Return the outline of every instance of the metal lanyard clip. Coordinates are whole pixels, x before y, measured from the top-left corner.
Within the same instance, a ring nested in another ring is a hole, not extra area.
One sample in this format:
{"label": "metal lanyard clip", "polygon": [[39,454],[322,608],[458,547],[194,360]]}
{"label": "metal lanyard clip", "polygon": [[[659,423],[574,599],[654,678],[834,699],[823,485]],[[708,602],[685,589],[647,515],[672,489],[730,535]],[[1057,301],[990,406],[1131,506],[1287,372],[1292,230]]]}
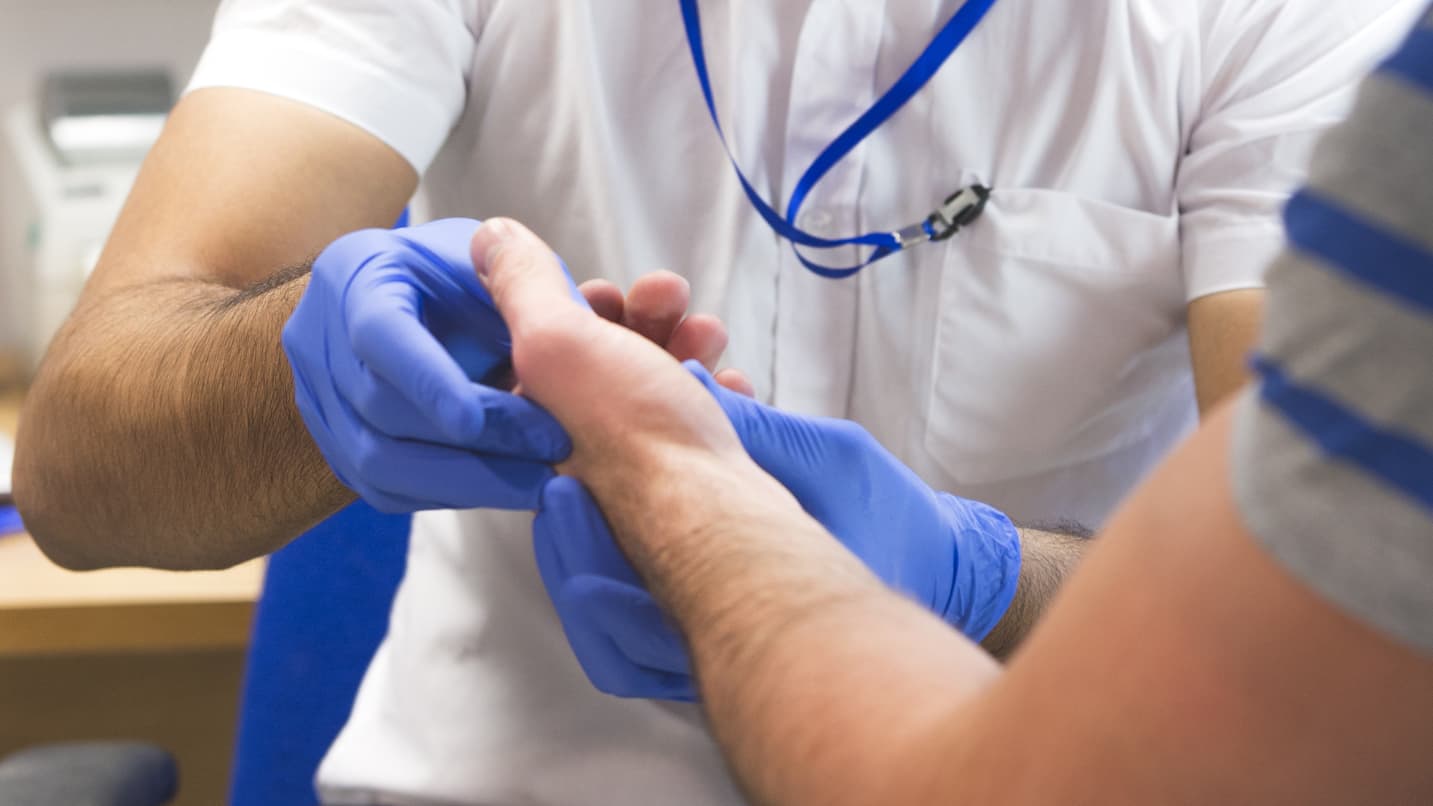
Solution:
{"label": "metal lanyard clip", "polygon": [[931,241],[942,241],[948,239],[962,228],[974,222],[983,212],[991,192],[987,187],[977,184],[960,190],[950,196],[922,222],[905,228],[894,233],[901,250],[916,244]]}
{"label": "metal lanyard clip", "polygon": [[930,231],[930,241],[940,241],[947,239],[966,226],[978,219],[984,210],[991,192],[987,187],[977,184],[958,191],[947,198],[940,207],[931,213],[926,222]]}

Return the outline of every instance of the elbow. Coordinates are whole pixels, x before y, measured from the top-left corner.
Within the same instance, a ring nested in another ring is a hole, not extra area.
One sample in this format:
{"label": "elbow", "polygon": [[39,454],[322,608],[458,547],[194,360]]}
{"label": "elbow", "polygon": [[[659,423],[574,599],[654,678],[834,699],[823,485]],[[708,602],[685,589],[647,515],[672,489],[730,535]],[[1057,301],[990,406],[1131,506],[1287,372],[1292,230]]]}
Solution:
{"label": "elbow", "polygon": [[126,526],[116,512],[106,516],[95,511],[100,505],[99,491],[94,489],[96,479],[72,472],[66,459],[70,446],[49,438],[55,431],[44,414],[31,405],[24,414],[17,438],[13,472],[13,498],[25,529],[46,557],[63,568],[78,571],[94,570],[123,564],[123,558],[113,555]]}
{"label": "elbow", "polygon": [[94,570],[114,564],[101,555],[101,534],[82,523],[81,513],[73,508],[74,498],[63,493],[61,480],[55,478],[55,469],[35,460],[35,450],[23,427],[17,442],[13,476],[13,497],[26,531],[45,555],[54,563],[64,568],[77,571]]}
{"label": "elbow", "polygon": [[83,403],[88,396],[76,390],[84,388],[53,368],[55,362],[48,358],[25,401],[16,438],[13,472],[13,497],[25,529],[48,559],[67,570],[84,571],[134,564],[131,538],[141,531],[134,520],[135,508],[115,483],[116,473],[102,471],[114,463],[105,459],[102,434],[97,434],[94,424],[104,419]]}
{"label": "elbow", "polygon": [[65,383],[63,364],[54,357],[57,349],[53,346],[25,400],[15,443],[12,479],[14,502],[27,532],[45,555],[56,564],[70,570],[94,570],[108,565],[100,550],[103,534],[85,525],[85,501],[94,501],[93,496],[81,494],[94,481],[76,473],[75,452],[86,444],[75,439],[85,431],[78,425],[87,420],[74,411],[74,385]]}
{"label": "elbow", "polygon": [[65,473],[59,462],[34,463],[23,434],[17,445],[14,478],[14,500],[26,530],[42,553],[55,564],[70,571],[90,571],[118,567],[141,567],[179,571],[223,570],[250,560],[262,553],[251,548],[255,543],[276,548],[294,536],[260,536],[256,540],[231,535],[229,539],[198,540],[199,528],[184,528],[189,521],[181,517],[170,520],[154,517],[152,513],[163,508],[137,505],[139,497],[107,477]]}
{"label": "elbow", "polygon": [[40,485],[32,484],[33,478],[29,473],[18,472],[18,460],[14,488],[15,505],[21,516],[25,529],[45,556],[57,565],[66,569],[76,571],[96,570],[110,565],[87,543],[85,531],[77,528],[48,500]]}
{"label": "elbow", "polygon": [[91,571],[119,567],[141,567],[177,571],[225,570],[254,558],[250,553],[218,550],[184,551],[180,545],[161,552],[156,544],[157,533],[115,521],[104,522],[102,514],[64,505],[63,501],[53,502],[39,485],[21,482],[18,474],[15,489],[15,502],[27,532],[44,555],[58,566],[71,571]]}

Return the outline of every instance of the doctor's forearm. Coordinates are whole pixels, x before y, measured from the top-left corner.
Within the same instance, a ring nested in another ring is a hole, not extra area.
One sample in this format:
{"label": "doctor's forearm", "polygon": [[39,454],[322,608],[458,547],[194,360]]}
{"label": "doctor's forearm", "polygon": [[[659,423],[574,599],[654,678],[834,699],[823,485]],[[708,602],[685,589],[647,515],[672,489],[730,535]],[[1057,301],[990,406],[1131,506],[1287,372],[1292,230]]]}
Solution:
{"label": "doctor's forearm", "polygon": [[996,628],[983,640],[982,646],[995,657],[1005,660],[1016,649],[1040,618],[1065,580],[1078,564],[1088,544],[1088,538],[1082,534],[1024,528],[1020,529],[1022,558],[1018,587],[1014,599]]}
{"label": "doctor's forearm", "polygon": [[15,476],[16,498],[27,524],[43,549],[60,563],[77,568],[130,565],[182,568],[224,567],[272,551],[353,497],[332,475],[307,434],[294,406],[291,376],[279,340],[281,329],[307,283],[301,271],[290,271],[246,291],[194,280],[165,280],[117,289],[82,304],[55,342],[27,400],[18,439]]}

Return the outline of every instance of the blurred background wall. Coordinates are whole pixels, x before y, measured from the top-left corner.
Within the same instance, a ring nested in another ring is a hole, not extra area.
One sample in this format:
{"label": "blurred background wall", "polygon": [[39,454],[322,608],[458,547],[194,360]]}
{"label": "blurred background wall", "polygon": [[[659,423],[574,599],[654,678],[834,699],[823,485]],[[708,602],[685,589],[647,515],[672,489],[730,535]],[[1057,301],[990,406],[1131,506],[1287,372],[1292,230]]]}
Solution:
{"label": "blurred background wall", "polygon": [[[218,0],[0,0],[0,124],[16,106],[34,99],[41,76],[51,70],[99,68],[160,67],[170,73],[177,93],[184,85],[204,45]],[[16,164],[6,153],[0,160],[0,214],[7,214],[0,268],[0,390],[17,381],[30,362],[21,359],[39,328],[24,319],[33,303],[25,274],[29,267],[15,257],[33,222],[18,188]]]}
{"label": "blurred background wall", "polygon": [[170,68],[178,86],[182,87],[205,42],[218,0],[0,0],[0,107],[8,108],[28,93],[43,70],[60,67],[163,66]]}

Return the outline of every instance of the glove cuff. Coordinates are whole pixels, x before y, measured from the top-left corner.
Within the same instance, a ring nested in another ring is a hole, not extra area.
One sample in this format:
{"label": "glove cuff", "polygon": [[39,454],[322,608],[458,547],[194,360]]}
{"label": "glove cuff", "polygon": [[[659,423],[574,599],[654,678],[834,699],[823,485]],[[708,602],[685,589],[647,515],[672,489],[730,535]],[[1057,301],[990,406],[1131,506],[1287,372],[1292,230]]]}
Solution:
{"label": "glove cuff", "polygon": [[1013,601],[1017,588],[1022,557],[1019,531],[1005,514],[991,506],[939,492],[940,503],[952,532],[955,548],[955,570],[949,600],[940,615],[973,641],[980,642],[996,627]]}

